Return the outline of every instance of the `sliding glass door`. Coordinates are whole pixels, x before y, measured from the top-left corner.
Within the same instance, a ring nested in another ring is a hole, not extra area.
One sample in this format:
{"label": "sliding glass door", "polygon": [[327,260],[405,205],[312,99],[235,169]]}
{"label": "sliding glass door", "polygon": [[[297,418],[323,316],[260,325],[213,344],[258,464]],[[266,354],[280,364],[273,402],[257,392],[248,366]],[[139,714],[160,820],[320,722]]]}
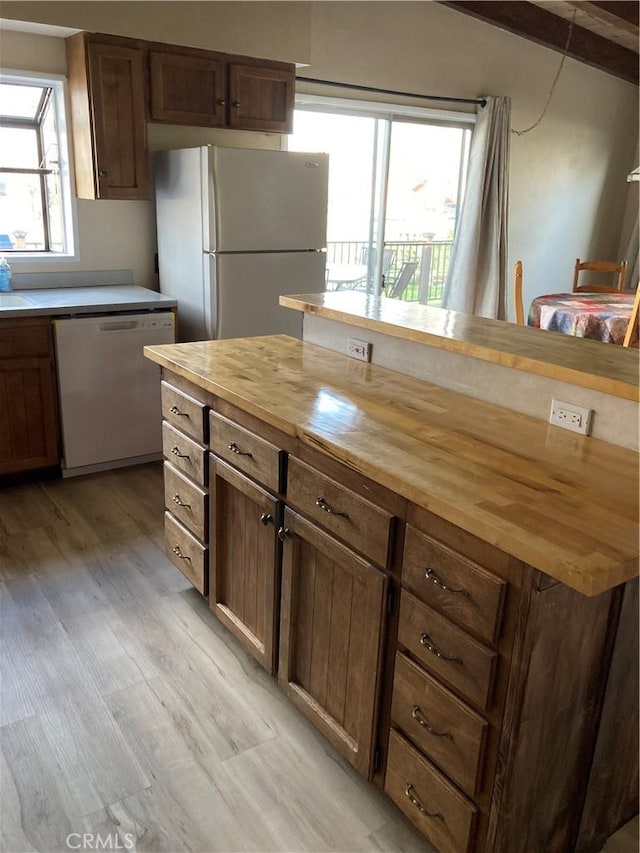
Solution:
{"label": "sliding glass door", "polygon": [[330,157],[328,223],[327,288],[333,290],[353,289],[436,306],[440,301],[458,215],[461,207],[470,132],[470,123],[440,123],[389,114],[379,115],[368,110],[340,112],[315,107],[296,110],[293,135],[289,139],[289,150],[328,152]]}

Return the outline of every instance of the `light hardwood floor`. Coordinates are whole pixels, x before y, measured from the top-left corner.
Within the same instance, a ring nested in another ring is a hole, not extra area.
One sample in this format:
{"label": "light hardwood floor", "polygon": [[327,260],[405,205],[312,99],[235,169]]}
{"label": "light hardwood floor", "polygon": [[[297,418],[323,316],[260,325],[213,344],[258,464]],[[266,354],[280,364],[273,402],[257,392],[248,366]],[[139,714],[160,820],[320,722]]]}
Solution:
{"label": "light hardwood floor", "polygon": [[[0,684],[0,838],[3,852],[94,850],[100,841],[129,850],[208,853],[215,851],[433,851],[377,789],[360,779],[279,692],[271,678],[252,660],[210,613],[205,602],[171,565],[162,552],[162,471],[157,464],[74,479],[0,490],[0,626],[2,633]],[[637,852],[637,822],[609,841],[607,853]]]}

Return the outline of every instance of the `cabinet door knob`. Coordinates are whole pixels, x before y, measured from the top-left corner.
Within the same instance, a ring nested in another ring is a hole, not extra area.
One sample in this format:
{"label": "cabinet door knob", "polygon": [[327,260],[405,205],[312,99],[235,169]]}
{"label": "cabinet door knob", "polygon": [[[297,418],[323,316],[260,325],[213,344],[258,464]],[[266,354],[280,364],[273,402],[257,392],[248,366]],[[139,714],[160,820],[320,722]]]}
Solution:
{"label": "cabinet door knob", "polygon": [[282,542],[286,541],[285,540],[289,535],[289,529],[284,527],[280,527],[277,533],[278,539]]}
{"label": "cabinet door knob", "polygon": [[220,106],[224,106],[226,103],[227,102],[223,99],[217,99],[216,102],[216,104]]}
{"label": "cabinet door knob", "polygon": [[273,517],[270,513],[263,512],[260,517],[260,522],[265,526],[266,526],[271,523],[273,523]]}
{"label": "cabinet door knob", "polygon": [[470,597],[470,593],[466,590],[462,588],[453,588],[444,583],[435,573],[432,568],[428,567],[425,572],[425,578],[429,580],[434,584],[443,590],[445,590],[453,594],[458,594],[466,597]]}
{"label": "cabinet door knob", "polygon": [[240,102],[236,100],[232,101],[232,106],[235,108],[239,108],[240,106]]}
{"label": "cabinet door knob", "polygon": [[98,170],[98,175],[100,178],[104,178],[108,177],[108,171],[103,169],[99,169],[101,170]]}

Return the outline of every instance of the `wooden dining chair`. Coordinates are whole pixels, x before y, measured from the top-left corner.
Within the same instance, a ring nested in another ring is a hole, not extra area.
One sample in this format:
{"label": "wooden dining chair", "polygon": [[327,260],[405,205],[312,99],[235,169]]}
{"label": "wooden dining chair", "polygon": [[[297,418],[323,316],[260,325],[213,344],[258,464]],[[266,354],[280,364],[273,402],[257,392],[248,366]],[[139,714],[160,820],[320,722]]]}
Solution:
{"label": "wooden dining chair", "polygon": [[[578,258],[575,265],[574,271],[573,292],[592,292],[612,293],[622,291],[624,285],[624,281],[627,265],[626,261],[619,262],[611,261],[582,261]],[[578,284],[579,275],[581,271],[590,271],[600,273],[617,273],[617,280],[615,286],[594,284],[582,285]]]}
{"label": "wooden dining chair", "polygon": [[638,285],[634,301],[631,315],[623,343],[623,347],[640,348],[640,343],[639,323],[640,321],[640,285]]}
{"label": "wooden dining chair", "polygon": [[518,260],[515,265],[514,270],[514,301],[516,324],[525,325],[522,288],[523,284],[523,265],[521,260]]}

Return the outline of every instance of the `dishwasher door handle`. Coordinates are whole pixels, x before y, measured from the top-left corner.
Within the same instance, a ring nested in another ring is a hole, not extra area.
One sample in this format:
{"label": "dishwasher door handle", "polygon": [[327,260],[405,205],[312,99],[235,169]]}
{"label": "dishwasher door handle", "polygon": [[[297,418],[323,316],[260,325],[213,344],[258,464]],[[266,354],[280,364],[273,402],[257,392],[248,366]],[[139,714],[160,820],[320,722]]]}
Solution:
{"label": "dishwasher door handle", "polygon": [[121,321],[103,322],[98,325],[98,329],[100,332],[104,332],[128,330],[132,330],[138,328],[138,323],[135,319],[134,321]]}

